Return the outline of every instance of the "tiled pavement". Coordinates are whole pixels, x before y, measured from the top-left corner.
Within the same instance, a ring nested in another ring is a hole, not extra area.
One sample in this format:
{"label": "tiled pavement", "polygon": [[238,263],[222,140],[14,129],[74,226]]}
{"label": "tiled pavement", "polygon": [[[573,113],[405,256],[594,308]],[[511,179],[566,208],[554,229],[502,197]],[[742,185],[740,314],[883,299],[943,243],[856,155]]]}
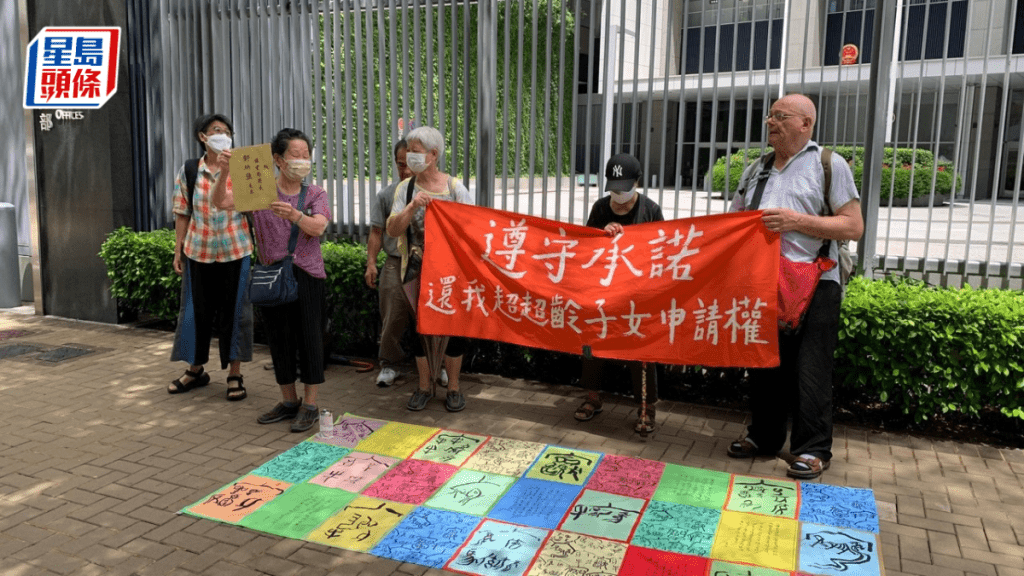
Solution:
{"label": "tiled pavement", "polygon": [[[268,574],[279,576],[439,574],[443,572],[179,515],[175,512],[307,437],[287,432],[287,423],[259,426],[254,417],[278,400],[266,348],[257,348],[256,362],[245,366],[248,400],[231,404],[224,399],[224,371],[214,371],[212,385],[181,395],[167,395],[165,386],[182,368],[168,361],[172,337],[165,332],[38,317],[16,311],[0,311],[0,572],[3,576],[84,575],[229,575]],[[835,459],[823,482],[873,489],[878,502],[885,573],[891,576],[1024,576],[1024,451],[924,439],[843,427],[837,429]],[[654,459],[731,472],[783,477],[786,464],[778,459],[734,460],[724,455],[727,444],[742,432],[747,414],[678,403],[659,403],[659,430],[644,442],[631,432],[632,401],[611,402],[594,421],[581,425],[570,416],[580,392],[569,387],[471,373],[464,381],[469,407],[460,414],[448,414],[439,399],[418,414],[403,408],[412,387],[408,376],[391,389],[376,389],[372,373],[358,373],[352,367],[331,366],[320,404],[335,411],[465,430]],[[91,352],[59,362],[45,352],[59,349]]]}

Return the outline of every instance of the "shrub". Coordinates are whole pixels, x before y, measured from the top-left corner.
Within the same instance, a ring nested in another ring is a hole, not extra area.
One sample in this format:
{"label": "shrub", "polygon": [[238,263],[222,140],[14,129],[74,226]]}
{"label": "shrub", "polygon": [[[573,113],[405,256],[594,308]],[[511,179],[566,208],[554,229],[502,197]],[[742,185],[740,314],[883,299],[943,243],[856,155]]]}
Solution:
{"label": "shrub", "polygon": [[[943,199],[954,195],[954,173],[952,161],[940,161],[935,165],[934,154],[930,150],[886,147],[883,152],[880,200],[887,201],[891,196],[895,199],[907,199],[911,197],[911,175],[913,175],[913,198],[926,198],[931,194],[933,168],[935,172],[935,195]],[[712,168],[711,175],[712,191],[725,191],[726,177],[728,173],[730,195],[738,189],[743,170],[762,155],[762,148],[750,148],[718,159]],[[853,162],[852,168],[854,180],[858,189],[862,189],[864,147],[844,146],[835,146],[832,151]],[[958,174],[956,180],[957,191],[962,187],[962,180]]]}
{"label": "shrub", "polygon": [[850,283],[842,311],[836,360],[838,377],[844,387],[895,405],[919,422],[941,413],[958,412],[974,417],[985,407],[998,407],[1005,416],[1024,419],[1024,293],[1016,291],[934,288],[900,279],[877,281],[854,278]]}
{"label": "shrub", "polygon": [[[895,407],[920,422],[950,411],[977,418],[981,410],[996,407],[1007,418],[1024,421],[1024,293],[1017,291],[934,288],[904,279],[869,280],[852,278],[842,308],[835,372],[837,405],[846,397],[868,398]],[[101,249],[119,306],[167,319],[176,318],[181,280],[173,271],[173,230],[137,233],[123,227],[110,234]],[[377,293],[364,285],[366,246],[347,241],[322,243],[327,277],[327,313],[330,323],[328,349],[348,355],[375,357],[380,326]],[[580,372],[580,356],[490,341],[471,340],[464,362],[464,370],[564,384],[577,382]],[[710,389],[721,389],[727,381],[740,381],[743,370],[711,370],[665,366],[660,380],[662,397],[669,399],[682,393],[718,401]],[[609,368],[612,392],[628,393],[630,389],[628,373]]]}
{"label": "shrub", "polygon": [[106,263],[108,275],[111,281],[111,295],[117,300],[120,314],[132,314],[144,312],[162,320],[174,320],[178,315],[181,284],[181,277],[173,271],[173,257],[175,241],[174,231],[165,229],[142,233],[137,233],[126,227],[122,227],[109,234],[102,246],[99,255]]}

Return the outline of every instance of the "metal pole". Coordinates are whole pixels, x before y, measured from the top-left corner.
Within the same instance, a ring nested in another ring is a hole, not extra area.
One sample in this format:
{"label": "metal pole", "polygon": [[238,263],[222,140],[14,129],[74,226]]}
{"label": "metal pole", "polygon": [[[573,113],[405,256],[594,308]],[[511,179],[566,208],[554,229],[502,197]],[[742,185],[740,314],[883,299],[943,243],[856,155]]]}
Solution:
{"label": "metal pole", "polygon": [[[879,191],[881,186],[881,167],[889,120],[886,115],[875,114],[869,128],[866,140],[861,201],[861,209],[865,225],[864,234],[858,245],[858,267],[865,278],[873,277],[875,253],[877,241]],[[884,2],[877,5],[874,16],[874,35],[872,45],[872,59],[869,83],[869,110],[888,110],[892,55],[893,55],[897,2]]]}
{"label": "metal pole", "polygon": [[482,0],[478,6],[478,88],[477,155],[476,202],[478,206],[492,207],[494,198],[496,109],[497,24],[495,0]]}

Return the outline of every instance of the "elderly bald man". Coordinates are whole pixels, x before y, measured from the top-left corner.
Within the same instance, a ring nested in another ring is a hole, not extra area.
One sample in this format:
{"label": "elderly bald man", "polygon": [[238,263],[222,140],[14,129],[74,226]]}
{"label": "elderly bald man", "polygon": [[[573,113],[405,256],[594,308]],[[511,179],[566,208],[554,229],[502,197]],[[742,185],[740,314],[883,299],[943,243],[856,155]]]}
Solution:
{"label": "elderly bald man", "polygon": [[[823,156],[822,149],[812,138],[817,114],[814,103],[804,95],[790,94],[774,102],[765,120],[775,157],[753,163],[745,172],[730,211],[744,211],[753,200],[759,179],[767,177],[758,207],[763,211],[762,220],[767,229],[781,234],[781,255],[793,261],[812,262],[826,241],[830,241],[829,256],[838,262],[839,241],[860,239],[864,228],[858,193],[847,161],[837,154]],[[788,476],[800,479],[818,478],[829,466],[833,454],[832,387],[833,357],[838,337],[839,315],[842,292],[838,266],[822,275],[800,329],[796,334],[779,333],[780,367],[752,370],[750,400],[752,418],[745,435],[729,446],[727,455],[738,458],[779,454],[786,440],[788,414],[793,416]],[[825,191],[824,162],[831,162],[831,190]]]}

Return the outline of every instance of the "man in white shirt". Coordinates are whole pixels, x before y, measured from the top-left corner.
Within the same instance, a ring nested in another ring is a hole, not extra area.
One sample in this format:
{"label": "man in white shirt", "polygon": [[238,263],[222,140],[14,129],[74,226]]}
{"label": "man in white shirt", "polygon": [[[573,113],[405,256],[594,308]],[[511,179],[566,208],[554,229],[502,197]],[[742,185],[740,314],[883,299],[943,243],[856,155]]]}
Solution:
{"label": "man in white shirt", "polygon": [[[839,268],[835,267],[822,275],[799,331],[795,334],[779,334],[780,367],[751,370],[750,400],[752,417],[745,436],[731,444],[728,449],[729,456],[740,458],[777,454],[785,444],[789,412],[794,416],[789,451],[795,456],[786,472],[788,476],[800,479],[815,479],[829,466],[832,455],[832,387],[833,357],[838,337],[839,315],[842,291],[839,281]],[[774,158],[769,169],[760,160],[749,166],[740,182],[746,183],[736,195],[730,211],[746,211],[763,168],[769,171],[758,208],[763,210],[762,220],[768,230],[781,233],[781,255],[793,261],[813,262],[826,239],[830,241],[829,257],[838,261],[838,241],[860,239],[864,229],[858,193],[847,161],[837,154],[831,154],[831,188],[825,192],[821,147],[811,139],[816,119],[816,110],[812,100],[800,94],[790,94],[774,102],[766,119],[769,144],[774,148]]]}

